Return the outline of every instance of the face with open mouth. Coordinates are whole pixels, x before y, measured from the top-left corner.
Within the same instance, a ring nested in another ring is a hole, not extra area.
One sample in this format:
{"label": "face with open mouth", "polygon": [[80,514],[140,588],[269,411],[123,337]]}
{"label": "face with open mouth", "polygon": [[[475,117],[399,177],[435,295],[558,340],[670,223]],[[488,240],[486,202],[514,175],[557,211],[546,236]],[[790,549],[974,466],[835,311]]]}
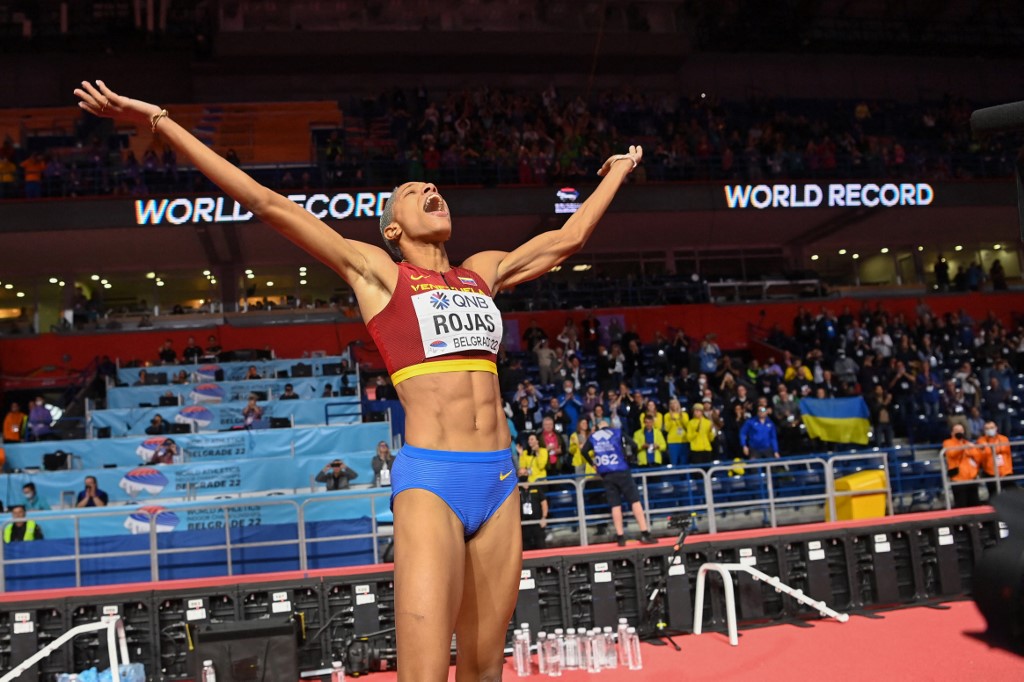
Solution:
{"label": "face with open mouth", "polygon": [[442,242],[447,241],[451,233],[451,221],[447,203],[434,185],[430,183],[411,182],[403,185],[396,191],[398,195],[394,211],[394,221],[399,225],[404,236],[415,241]]}

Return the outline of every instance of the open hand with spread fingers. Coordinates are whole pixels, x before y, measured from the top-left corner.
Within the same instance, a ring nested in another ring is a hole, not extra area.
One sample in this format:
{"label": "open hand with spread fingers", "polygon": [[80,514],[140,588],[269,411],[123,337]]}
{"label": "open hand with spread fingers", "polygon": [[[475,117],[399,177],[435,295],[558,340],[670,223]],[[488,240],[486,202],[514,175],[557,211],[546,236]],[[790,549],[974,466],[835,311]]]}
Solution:
{"label": "open hand with spread fingers", "polygon": [[140,125],[148,123],[154,131],[158,121],[167,115],[166,111],[155,105],[119,95],[106,86],[103,81],[97,80],[95,85],[87,81],[83,81],[80,88],[75,88],[74,93],[79,99],[79,106],[94,115],[122,121],[129,121]]}
{"label": "open hand with spread fingers", "polygon": [[643,151],[641,145],[630,145],[628,153],[615,155],[606,160],[602,166],[597,172],[598,176],[603,176],[607,174],[613,165],[618,161],[627,159],[632,162],[627,172],[632,172],[642,159]]}

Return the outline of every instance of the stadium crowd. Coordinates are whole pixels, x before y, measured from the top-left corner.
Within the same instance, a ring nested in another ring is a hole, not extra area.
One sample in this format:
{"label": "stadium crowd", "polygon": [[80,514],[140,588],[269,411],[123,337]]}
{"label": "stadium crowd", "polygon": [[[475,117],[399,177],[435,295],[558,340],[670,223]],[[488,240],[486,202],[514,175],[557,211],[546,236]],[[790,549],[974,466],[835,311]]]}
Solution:
{"label": "stadium crowd", "polygon": [[870,412],[872,444],[891,448],[901,437],[917,443],[937,443],[950,436],[952,428],[959,427],[971,441],[982,437],[990,421],[1001,435],[1012,436],[1022,433],[1019,408],[1024,382],[1024,327],[1008,328],[992,313],[977,321],[966,311],[936,316],[922,300],[913,319],[887,312],[881,304],[836,312],[823,305],[816,313],[801,307],[789,331],[778,326],[764,330],[763,361],[722,352],[713,333],[696,342],[680,328],[670,338],[657,332],[654,339],[641,339],[635,330],[602,329],[592,314],[578,323],[570,318],[555,340],[534,323],[523,334],[524,347],[532,352],[504,353],[499,357],[502,386],[508,401],[506,410],[521,450],[540,455],[533,477],[586,472],[578,450],[600,418],[607,418],[633,442],[639,467],[790,455],[834,449],[838,445],[810,439],[802,421],[801,398],[863,397]]}
{"label": "stadium crowd", "polygon": [[[723,101],[709,94],[647,93],[629,87],[587,95],[555,89],[509,90],[481,86],[453,92],[405,91],[399,88],[342,102],[347,121],[342,129],[314,131],[318,158],[306,168],[259,169],[260,180],[279,189],[322,188],[330,186],[390,185],[405,180],[426,180],[442,184],[562,184],[592,177],[603,159],[626,143],[640,142],[650,151],[633,181],[762,181],[827,178],[914,178],[920,180],[1011,176],[1017,152],[1004,136],[974,141],[967,124],[973,105],[962,97],[948,96],[942,101],[910,104],[891,101],[754,99],[749,101]],[[0,198],[112,194],[212,190],[203,179],[179,166],[177,157],[156,138],[140,159],[128,147],[128,139],[113,129],[83,118],[74,132],[14,140],[9,137],[0,144]]]}

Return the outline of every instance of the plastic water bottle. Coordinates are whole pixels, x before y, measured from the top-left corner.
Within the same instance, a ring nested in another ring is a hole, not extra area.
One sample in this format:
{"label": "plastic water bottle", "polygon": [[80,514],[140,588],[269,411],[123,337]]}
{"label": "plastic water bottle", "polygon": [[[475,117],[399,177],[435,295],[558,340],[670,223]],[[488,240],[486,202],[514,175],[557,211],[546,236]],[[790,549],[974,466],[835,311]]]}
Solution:
{"label": "plastic water bottle", "polygon": [[555,636],[558,643],[559,651],[559,657],[562,662],[564,668],[564,632],[563,628],[556,628],[554,631]]}
{"label": "plastic water bottle", "polygon": [[553,633],[547,635],[547,639],[545,645],[545,659],[548,677],[558,677],[562,675],[562,669],[561,648],[558,637]]}
{"label": "plastic water bottle", "polygon": [[642,657],[640,647],[640,641],[635,628],[631,626],[627,631],[627,642],[628,646],[627,651],[627,662],[629,670],[639,670],[643,669]]}
{"label": "plastic water bottle", "polygon": [[530,674],[529,649],[528,639],[524,650],[524,640],[525,636],[521,629],[515,629],[513,633],[513,658],[517,676],[524,677]]}
{"label": "plastic water bottle", "polygon": [[627,666],[627,660],[626,656],[627,652],[627,648],[626,644],[627,638],[628,620],[625,618],[619,618],[616,637],[618,648],[618,656],[619,664],[623,666]]}
{"label": "plastic water bottle", "polygon": [[577,636],[575,628],[568,628],[565,637],[563,651],[564,654],[563,665],[564,670],[575,670],[579,668],[579,640]]}
{"label": "plastic water bottle", "polygon": [[216,673],[213,665],[213,661],[209,659],[203,661],[203,665],[201,670],[199,682],[216,682]]}
{"label": "plastic water bottle", "polygon": [[546,631],[539,631],[537,637],[537,654],[538,670],[539,674],[546,674],[547,670],[545,655],[545,646],[547,635]]}
{"label": "plastic water bottle", "polygon": [[615,636],[610,626],[605,626],[602,631],[602,635],[604,640],[605,654],[605,658],[602,665],[607,669],[616,669],[618,655],[615,642]]}
{"label": "plastic water bottle", "polygon": [[591,631],[592,647],[592,658],[587,672],[599,672],[605,667],[606,661],[606,653],[605,640],[600,628],[595,628]]}
{"label": "plastic water bottle", "polygon": [[340,661],[334,661],[332,664],[332,668],[330,682],[345,682],[345,676],[343,666]]}

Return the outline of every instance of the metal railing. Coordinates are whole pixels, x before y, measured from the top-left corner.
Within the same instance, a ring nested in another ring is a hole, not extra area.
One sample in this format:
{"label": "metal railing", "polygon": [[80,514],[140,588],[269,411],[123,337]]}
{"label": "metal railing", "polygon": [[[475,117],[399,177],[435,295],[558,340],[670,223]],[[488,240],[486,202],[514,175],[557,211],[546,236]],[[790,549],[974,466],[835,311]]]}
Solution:
{"label": "metal railing", "polygon": [[[215,530],[223,527],[224,541],[186,547],[161,547],[158,517],[164,509],[148,509],[134,506],[81,513],[47,514],[46,520],[70,520],[73,524],[73,552],[55,556],[11,559],[4,555],[8,547],[0,543],[0,585],[4,585],[7,566],[73,561],[76,587],[83,585],[83,561],[149,556],[149,579],[160,582],[163,558],[195,552],[223,551],[225,575],[237,575],[234,557],[239,550],[274,547],[282,548],[281,558],[293,558],[298,570],[307,570],[316,547],[322,543],[371,540],[373,562],[380,562],[381,542],[390,539],[391,527],[378,521],[378,512],[388,509],[390,488],[324,492],[305,500],[242,498],[175,505],[169,512],[203,512]],[[894,449],[830,455],[719,463],[708,466],[635,471],[647,522],[668,515],[695,514],[705,517],[709,534],[719,532],[721,516],[737,511],[760,510],[764,515],[761,526],[779,527],[781,508],[822,507],[832,520],[838,517],[837,501],[851,496],[885,495],[885,515],[894,515],[893,478],[899,485],[899,469],[907,452]],[[553,530],[567,529],[581,547],[591,544],[590,532],[612,519],[599,477],[563,477],[543,478],[528,485],[543,488],[550,508],[546,526]],[[99,517],[133,517],[139,534],[148,536],[147,547],[131,550],[82,553],[82,526]],[[241,539],[231,531],[246,524],[238,512],[251,507],[287,509],[284,525],[295,523],[295,533],[284,539],[258,540]],[[307,530],[309,522],[354,519],[323,512],[322,505],[368,498],[370,529],[309,537]],[[836,490],[836,484],[845,474],[866,471],[883,471],[882,484],[873,487]],[[951,483],[943,466],[942,483],[949,509]],[[1006,481],[1023,479],[1023,475],[991,478],[997,488]],[[540,524],[540,520],[525,521],[525,525]],[[951,485],[978,484],[978,480]],[[1024,445],[1024,440],[1010,445]]]}
{"label": "metal railing", "polygon": [[[1000,476],[1000,457],[1008,456],[1012,458],[1012,452],[1014,447],[1024,447],[1024,440],[1016,440],[1004,443],[968,444],[954,448],[943,447],[939,453],[941,464],[939,468],[941,474],[946,510],[952,509],[954,503],[953,488],[973,486],[977,487],[983,481],[989,489],[990,495],[1001,493],[1005,483],[1010,483],[1015,486],[1022,485],[1019,481],[1024,481],[1024,473],[1011,474],[1007,476]],[[988,454],[993,465],[993,472],[990,476],[984,471],[982,461],[976,461],[978,472],[975,478],[968,480],[952,480],[949,473],[947,451],[952,449],[991,450]],[[1005,447],[1009,452],[1005,455],[1000,452]]]}

